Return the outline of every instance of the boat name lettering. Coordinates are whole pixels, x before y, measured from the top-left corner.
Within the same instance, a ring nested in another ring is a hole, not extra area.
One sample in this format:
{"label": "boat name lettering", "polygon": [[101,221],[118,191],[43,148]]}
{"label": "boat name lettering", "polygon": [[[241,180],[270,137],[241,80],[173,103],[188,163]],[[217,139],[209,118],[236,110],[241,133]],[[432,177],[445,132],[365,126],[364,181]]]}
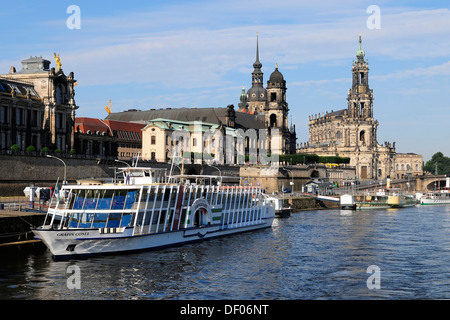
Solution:
{"label": "boat name lettering", "polygon": [[63,233],[58,233],[57,235],[58,237],[62,237],[79,236],[87,236],[91,233],[87,232],[61,232]]}

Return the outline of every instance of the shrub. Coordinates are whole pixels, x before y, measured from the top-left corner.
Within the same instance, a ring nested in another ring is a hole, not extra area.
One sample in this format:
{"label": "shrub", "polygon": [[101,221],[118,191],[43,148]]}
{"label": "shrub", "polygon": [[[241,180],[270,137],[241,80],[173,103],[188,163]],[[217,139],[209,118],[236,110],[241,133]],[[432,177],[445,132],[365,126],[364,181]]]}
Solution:
{"label": "shrub", "polygon": [[27,147],[26,150],[28,152],[34,152],[35,151],[35,147],[31,145]]}
{"label": "shrub", "polygon": [[51,150],[47,147],[43,147],[42,149],[41,147],[41,152],[48,152]]}
{"label": "shrub", "polygon": [[11,150],[14,151],[20,151],[20,147],[16,144],[15,144],[11,146]]}
{"label": "shrub", "polygon": [[58,153],[62,153],[62,150],[60,149],[57,149],[53,152],[60,154]]}

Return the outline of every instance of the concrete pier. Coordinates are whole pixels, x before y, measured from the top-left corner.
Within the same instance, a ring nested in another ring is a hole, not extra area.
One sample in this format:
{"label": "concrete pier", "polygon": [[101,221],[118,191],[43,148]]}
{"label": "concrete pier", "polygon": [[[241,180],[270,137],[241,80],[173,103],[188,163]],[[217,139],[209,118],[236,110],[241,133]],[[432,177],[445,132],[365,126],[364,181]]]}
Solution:
{"label": "concrete pier", "polygon": [[34,228],[43,224],[46,214],[44,213],[27,212],[19,211],[12,211],[0,210],[0,246],[4,246],[7,244],[22,244],[35,242],[34,236],[30,229]]}

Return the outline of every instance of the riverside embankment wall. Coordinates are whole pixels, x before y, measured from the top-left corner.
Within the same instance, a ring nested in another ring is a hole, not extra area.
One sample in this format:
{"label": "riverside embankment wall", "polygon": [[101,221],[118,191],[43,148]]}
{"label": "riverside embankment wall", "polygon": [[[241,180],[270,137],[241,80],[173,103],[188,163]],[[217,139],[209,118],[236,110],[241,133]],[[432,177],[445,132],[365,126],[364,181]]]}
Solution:
{"label": "riverside embankment wall", "polygon": [[[58,178],[62,181],[64,177],[64,167],[63,163],[56,159],[40,156],[4,155],[0,155],[0,197],[15,196],[23,196],[23,189],[32,183],[36,186],[54,186]],[[67,181],[74,182],[79,179],[95,177],[98,178],[106,178],[111,177],[115,174],[113,167],[118,165],[112,161],[99,161],[95,159],[62,158],[67,166]]]}

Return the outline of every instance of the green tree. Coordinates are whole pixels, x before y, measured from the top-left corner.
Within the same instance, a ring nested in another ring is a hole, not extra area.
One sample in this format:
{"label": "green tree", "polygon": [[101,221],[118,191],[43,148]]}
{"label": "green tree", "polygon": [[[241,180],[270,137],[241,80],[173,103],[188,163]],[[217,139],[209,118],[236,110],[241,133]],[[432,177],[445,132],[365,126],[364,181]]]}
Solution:
{"label": "green tree", "polygon": [[424,171],[431,172],[429,173],[435,174],[436,172],[436,165],[437,167],[437,174],[446,174],[450,173],[450,158],[445,156],[442,152],[436,152],[429,161],[427,161],[424,167]]}

